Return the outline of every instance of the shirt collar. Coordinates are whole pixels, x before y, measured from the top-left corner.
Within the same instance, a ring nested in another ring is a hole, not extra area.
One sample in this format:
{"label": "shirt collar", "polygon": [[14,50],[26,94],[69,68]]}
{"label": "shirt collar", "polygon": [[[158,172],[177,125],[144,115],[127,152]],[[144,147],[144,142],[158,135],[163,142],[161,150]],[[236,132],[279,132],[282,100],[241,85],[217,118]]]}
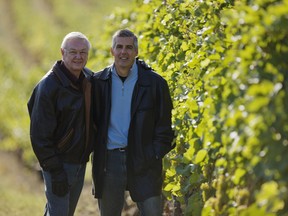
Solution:
{"label": "shirt collar", "polygon": [[[132,67],[131,67],[129,72],[127,78],[132,74],[136,74],[138,70],[136,62],[136,59],[135,59],[133,64]],[[117,75],[115,64],[113,64],[112,71],[113,74],[118,76],[118,73]]]}
{"label": "shirt collar", "polygon": [[84,77],[83,71],[81,71],[79,78],[76,77],[68,70],[63,61],[62,61],[60,65],[60,68],[66,76],[74,85],[79,86],[80,86],[81,82],[83,81]]}

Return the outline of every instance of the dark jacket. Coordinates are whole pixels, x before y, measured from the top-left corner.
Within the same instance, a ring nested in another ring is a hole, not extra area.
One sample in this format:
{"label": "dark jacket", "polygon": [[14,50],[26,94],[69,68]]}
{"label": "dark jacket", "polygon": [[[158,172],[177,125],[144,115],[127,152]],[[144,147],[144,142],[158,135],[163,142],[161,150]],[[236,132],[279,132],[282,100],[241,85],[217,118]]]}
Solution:
{"label": "dark jacket", "polygon": [[67,77],[60,68],[61,61],[57,61],[54,65],[51,70],[47,73],[35,87],[31,96],[28,102],[28,109],[31,121],[30,128],[30,136],[33,149],[41,167],[45,170],[48,171],[62,167],[63,162],[67,163],[82,164],[87,162],[93,146],[91,137],[92,133],[90,109],[91,105],[91,80],[92,72],[85,68],[83,71],[85,77],[82,82],[82,88],[74,85]]}
{"label": "dark jacket", "polygon": [[[150,197],[160,195],[162,188],[162,158],[173,148],[172,143],[174,137],[174,133],[171,128],[171,118],[172,104],[167,83],[162,77],[154,72],[142,61],[137,60],[138,70],[138,79],[135,85],[132,97],[131,108],[131,119],[128,136],[127,164],[128,182],[127,188],[129,191],[132,199],[137,202],[142,201]],[[93,81],[93,109],[94,113],[93,117],[98,129],[96,140],[95,150],[93,156],[93,170],[94,194],[97,199],[102,197],[103,178],[105,170],[106,148],[111,105],[111,79],[112,65],[99,72],[94,74]]]}

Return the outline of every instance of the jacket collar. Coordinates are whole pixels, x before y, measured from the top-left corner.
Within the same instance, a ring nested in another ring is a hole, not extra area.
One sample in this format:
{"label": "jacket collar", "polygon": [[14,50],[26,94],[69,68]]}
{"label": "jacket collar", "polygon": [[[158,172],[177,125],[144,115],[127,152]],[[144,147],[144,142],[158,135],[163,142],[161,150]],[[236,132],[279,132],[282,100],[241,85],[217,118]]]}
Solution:
{"label": "jacket collar", "polygon": [[[57,60],[53,66],[52,70],[56,75],[57,77],[63,85],[65,87],[70,86],[70,85],[74,86],[71,80],[70,81],[67,77],[61,70],[60,63],[61,65],[61,60],[58,61]],[[93,73],[92,72],[92,71],[85,67],[82,71],[86,79],[90,80],[91,77]]]}
{"label": "jacket collar", "polygon": [[111,74],[113,69],[113,65],[109,65],[111,66],[106,67],[103,71],[99,77],[99,79],[104,80],[108,80],[111,76]]}
{"label": "jacket collar", "polygon": [[139,65],[138,66],[138,83],[139,85],[144,87],[146,86],[150,86],[151,84],[149,78],[148,80],[148,76],[145,76],[145,73],[147,73],[147,71]]}

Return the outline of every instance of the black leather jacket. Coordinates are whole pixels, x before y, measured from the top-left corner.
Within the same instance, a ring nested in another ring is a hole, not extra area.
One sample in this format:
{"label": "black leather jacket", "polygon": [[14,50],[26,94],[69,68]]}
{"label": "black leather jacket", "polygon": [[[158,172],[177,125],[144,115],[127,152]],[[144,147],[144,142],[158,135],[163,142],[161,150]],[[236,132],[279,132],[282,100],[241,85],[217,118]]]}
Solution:
{"label": "black leather jacket", "polygon": [[[171,128],[171,118],[172,104],[167,83],[163,78],[154,72],[143,61],[137,60],[138,70],[138,79],[135,85],[132,98],[131,111],[131,119],[128,137],[127,163],[128,181],[127,190],[129,190],[131,197],[134,201],[142,201],[150,197],[160,195],[162,188],[162,158],[173,148],[172,143],[174,137],[174,133]],[[95,150],[93,156],[93,168],[94,196],[97,198],[102,198],[103,178],[105,170],[106,148],[111,105],[111,75],[112,67],[110,66],[99,72],[94,74],[92,83],[94,90],[92,91],[93,99],[94,122],[97,126],[98,130],[96,140]]]}
{"label": "black leather jacket", "polygon": [[88,161],[92,148],[91,130],[92,130],[90,117],[91,97],[91,80],[92,72],[85,68],[83,71],[85,77],[82,82],[82,88],[76,87],[66,76],[60,68],[61,61],[57,61],[52,68],[35,87],[31,96],[28,102],[28,109],[31,121],[30,128],[30,136],[33,149],[38,160],[42,168],[48,171],[62,167],[63,162],[69,163],[82,164]]}

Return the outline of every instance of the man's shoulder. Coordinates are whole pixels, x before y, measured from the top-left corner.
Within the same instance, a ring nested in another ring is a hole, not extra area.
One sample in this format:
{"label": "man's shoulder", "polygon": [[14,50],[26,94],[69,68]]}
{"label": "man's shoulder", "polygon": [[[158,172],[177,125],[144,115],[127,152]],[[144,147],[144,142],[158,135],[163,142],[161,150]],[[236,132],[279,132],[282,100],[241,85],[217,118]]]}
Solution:
{"label": "man's shoulder", "polygon": [[158,73],[149,65],[143,60],[139,59],[137,59],[138,70],[142,72],[142,76],[153,79],[154,81],[165,82],[167,81]]}
{"label": "man's shoulder", "polygon": [[55,86],[59,85],[57,83],[57,78],[54,76],[56,76],[51,70],[47,72],[35,86],[28,102],[28,107],[30,114],[34,103],[35,98],[48,98],[55,94],[55,90],[58,88]]}
{"label": "man's shoulder", "polygon": [[51,84],[56,82],[56,78],[55,80],[56,76],[54,72],[53,71],[53,70],[49,70],[40,80],[37,84],[38,85],[49,85],[47,86],[51,85]]}
{"label": "man's shoulder", "polygon": [[94,73],[92,70],[86,67],[84,67],[83,71],[85,76],[87,77],[88,75],[88,77],[93,75]]}
{"label": "man's shoulder", "polygon": [[142,68],[144,70],[150,71],[154,71],[150,65],[149,65],[143,60],[137,57],[136,60],[136,64],[137,62],[138,67]]}

